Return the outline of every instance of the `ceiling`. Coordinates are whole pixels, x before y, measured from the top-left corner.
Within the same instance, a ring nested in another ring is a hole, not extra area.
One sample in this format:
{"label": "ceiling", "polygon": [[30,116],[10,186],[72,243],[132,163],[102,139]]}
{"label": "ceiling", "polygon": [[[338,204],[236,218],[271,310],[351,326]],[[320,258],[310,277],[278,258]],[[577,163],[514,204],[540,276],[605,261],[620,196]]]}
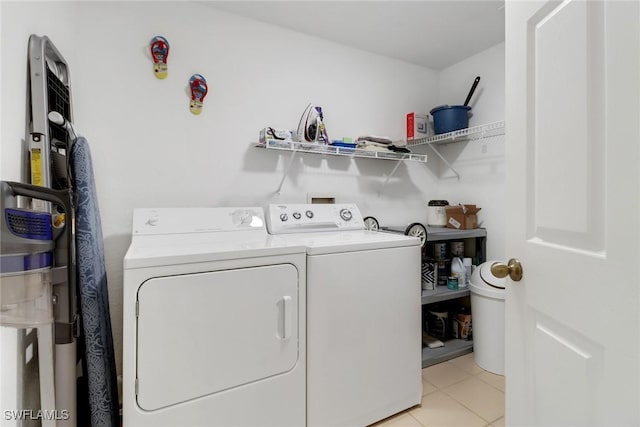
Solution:
{"label": "ceiling", "polygon": [[449,0],[424,0],[404,1],[398,0],[376,1],[316,1],[312,0],[292,1],[206,1],[212,7],[359,49],[434,69],[440,70],[504,41],[504,1],[482,0],[467,1]]}

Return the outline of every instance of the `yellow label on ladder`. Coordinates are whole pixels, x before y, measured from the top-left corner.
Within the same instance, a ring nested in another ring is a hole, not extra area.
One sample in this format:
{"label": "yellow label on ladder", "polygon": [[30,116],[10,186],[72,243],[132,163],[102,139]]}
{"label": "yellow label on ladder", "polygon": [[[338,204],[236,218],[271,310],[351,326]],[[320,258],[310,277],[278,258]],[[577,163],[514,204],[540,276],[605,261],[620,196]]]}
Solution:
{"label": "yellow label on ladder", "polygon": [[40,149],[31,149],[31,185],[44,186],[43,177],[42,164],[41,151]]}

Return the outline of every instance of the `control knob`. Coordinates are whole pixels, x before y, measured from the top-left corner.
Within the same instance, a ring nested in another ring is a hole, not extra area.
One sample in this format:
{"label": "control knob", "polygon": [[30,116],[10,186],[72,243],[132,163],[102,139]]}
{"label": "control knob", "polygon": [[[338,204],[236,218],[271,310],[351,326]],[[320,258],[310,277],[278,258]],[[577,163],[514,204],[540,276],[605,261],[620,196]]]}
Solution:
{"label": "control knob", "polygon": [[343,221],[349,221],[351,220],[353,216],[352,212],[348,209],[342,209],[339,214]]}

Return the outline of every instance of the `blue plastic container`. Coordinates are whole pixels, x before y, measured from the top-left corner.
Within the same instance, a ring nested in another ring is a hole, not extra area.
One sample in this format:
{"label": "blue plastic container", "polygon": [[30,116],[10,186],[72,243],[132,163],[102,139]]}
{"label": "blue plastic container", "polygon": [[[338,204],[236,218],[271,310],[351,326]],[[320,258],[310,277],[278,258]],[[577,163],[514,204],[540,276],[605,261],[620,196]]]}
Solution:
{"label": "blue plastic container", "polygon": [[433,117],[435,134],[441,134],[467,128],[469,118],[467,113],[471,110],[470,106],[459,105],[449,106],[448,105],[435,108],[429,112]]}

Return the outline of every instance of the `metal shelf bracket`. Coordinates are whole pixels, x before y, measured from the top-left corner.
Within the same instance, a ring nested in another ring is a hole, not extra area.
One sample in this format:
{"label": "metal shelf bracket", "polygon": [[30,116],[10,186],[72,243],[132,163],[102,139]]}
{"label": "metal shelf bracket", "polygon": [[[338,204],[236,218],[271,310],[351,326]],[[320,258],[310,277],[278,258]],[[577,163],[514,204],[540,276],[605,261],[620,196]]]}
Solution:
{"label": "metal shelf bracket", "polygon": [[432,144],[427,145],[449,169],[454,173],[458,180],[460,179],[460,175],[457,171],[439,152]]}
{"label": "metal shelf bracket", "polygon": [[378,192],[378,195],[380,195],[385,186],[386,186],[391,178],[395,173],[399,167],[402,162],[403,161],[399,160],[396,163],[396,164],[390,173],[391,174],[388,174],[385,180],[381,186]]}

